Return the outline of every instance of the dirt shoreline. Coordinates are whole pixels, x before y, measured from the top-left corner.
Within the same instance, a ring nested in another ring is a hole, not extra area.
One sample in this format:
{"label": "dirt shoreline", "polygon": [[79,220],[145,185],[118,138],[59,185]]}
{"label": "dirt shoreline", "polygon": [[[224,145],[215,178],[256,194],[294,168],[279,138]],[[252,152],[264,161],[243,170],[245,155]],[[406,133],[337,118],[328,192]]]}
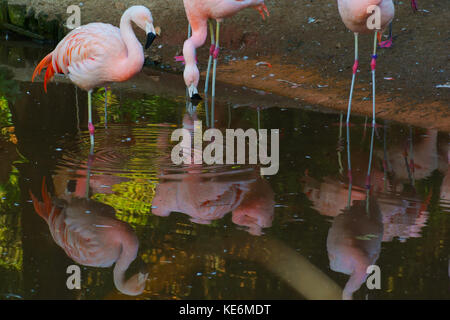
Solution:
{"label": "dirt shoreline", "polygon": [[[218,80],[235,85],[258,89],[297,99],[302,104],[320,105],[337,110],[346,110],[353,60],[353,35],[346,30],[339,17],[335,1],[326,4],[308,0],[294,0],[287,2],[265,0],[272,16],[264,23],[255,10],[246,10],[225,22],[222,32],[223,47],[219,64]],[[394,21],[394,46],[390,49],[380,50],[377,68],[377,118],[394,120],[399,122],[450,132],[450,89],[436,87],[448,83],[448,49],[445,45],[450,37],[450,29],[441,27],[450,22],[450,7],[442,2],[421,2],[418,7],[422,10],[413,15],[408,1],[396,3],[396,17]],[[162,28],[162,36],[158,38],[150,54],[150,58],[159,62],[174,71],[181,71],[183,67],[172,58],[180,54],[187,27],[182,1],[166,0],[143,1],[127,0],[112,2],[108,0],[86,0],[81,8],[83,24],[94,21],[99,21],[117,24],[124,9],[130,5],[144,4],[152,10],[156,24]],[[360,66],[355,89],[354,114],[372,115],[370,67],[371,37],[361,37],[360,52]],[[51,16],[65,17],[67,6],[74,3],[68,0],[10,0],[9,3],[23,3],[34,8],[37,14],[42,11]],[[198,52],[200,70],[205,70],[209,45],[205,44]],[[269,62],[272,67],[255,64],[262,61]]]}
{"label": "dirt shoreline", "polygon": [[[248,60],[233,63],[219,68],[218,80],[238,86],[245,86],[270,92],[295,99],[304,104],[310,104],[343,111],[346,115],[348,104],[348,90],[351,80],[329,79],[323,79],[313,72],[306,72],[302,70],[292,71],[297,66],[273,63],[271,68],[256,66],[257,60]],[[379,90],[376,94],[376,120],[391,120],[420,127],[450,132],[450,110],[448,102],[434,101],[421,102],[402,97],[398,93],[393,99],[392,94]],[[355,85],[352,107],[352,114],[367,115],[372,117],[372,106],[371,83],[360,84]],[[384,81],[379,75],[377,81]]]}

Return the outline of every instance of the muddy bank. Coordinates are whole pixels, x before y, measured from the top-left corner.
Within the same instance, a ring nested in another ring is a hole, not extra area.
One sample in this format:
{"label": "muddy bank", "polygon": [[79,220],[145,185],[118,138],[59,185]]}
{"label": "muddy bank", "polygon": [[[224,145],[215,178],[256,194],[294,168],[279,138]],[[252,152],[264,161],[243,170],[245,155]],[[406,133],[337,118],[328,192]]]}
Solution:
{"label": "muddy bank", "polygon": [[[278,1],[266,0],[271,16],[263,22],[255,10],[246,10],[224,23],[221,40],[223,47],[220,60],[219,80],[238,85],[255,88],[294,98],[304,104],[317,104],[340,110],[346,110],[353,58],[353,37],[340,20],[335,2],[326,3],[308,0]],[[377,117],[405,122],[424,127],[432,127],[450,132],[449,88],[437,88],[448,82],[448,53],[447,47],[450,31],[445,27],[450,19],[450,9],[447,2],[419,2],[419,13],[413,14],[408,1],[396,3],[396,17],[394,21],[394,44],[392,48],[380,50],[377,69]],[[152,10],[156,25],[161,26],[162,33],[149,53],[151,60],[171,71],[181,72],[183,67],[172,58],[180,53],[187,31],[187,22],[181,0],[127,1],[90,0],[81,2],[81,24],[97,21],[109,22],[117,25],[121,14],[126,7],[136,4],[144,4]],[[355,93],[354,112],[371,115],[371,88],[370,69],[371,37],[360,37],[360,65]],[[34,9],[36,15],[45,13],[49,19],[67,17],[66,9],[73,2],[66,0],[55,1],[45,0],[10,0],[9,3],[22,4]],[[198,50],[200,69],[205,70],[209,44]],[[271,62],[272,67],[255,65],[261,61]]]}

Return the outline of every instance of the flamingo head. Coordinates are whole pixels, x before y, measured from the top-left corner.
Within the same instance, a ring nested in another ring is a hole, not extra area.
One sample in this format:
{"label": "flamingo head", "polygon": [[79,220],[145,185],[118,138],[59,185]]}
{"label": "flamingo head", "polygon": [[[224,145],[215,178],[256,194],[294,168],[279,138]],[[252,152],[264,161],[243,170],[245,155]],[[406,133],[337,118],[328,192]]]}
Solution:
{"label": "flamingo head", "polygon": [[147,277],[148,279],[148,273],[144,273],[140,272],[131,277],[123,283],[119,284],[120,283],[116,283],[116,288],[122,293],[131,296],[136,296],[142,294],[145,288]]}
{"label": "flamingo head", "polygon": [[140,28],[146,32],[147,36],[147,41],[145,47],[146,50],[150,47],[157,35],[157,32],[153,24],[153,18],[151,13],[149,9],[143,6],[134,6],[128,9],[131,11],[131,20]]}
{"label": "flamingo head", "polygon": [[185,83],[188,89],[189,95],[189,96],[193,102],[197,102],[201,100],[202,100],[200,95],[199,95],[197,87],[199,82],[200,76],[200,74],[197,65],[193,64],[195,65],[186,65],[185,68],[184,73],[184,77]]}
{"label": "flamingo head", "polygon": [[241,206],[235,209],[232,214],[232,222],[240,226],[247,227],[247,231],[252,235],[259,236],[263,234],[263,229],[271,227],[272,225],[274,213],[273,205],[273,201],[269,200],[270,201],[258,199],[260,200],[255,199],[254,201],[250,201],[241,205]]}

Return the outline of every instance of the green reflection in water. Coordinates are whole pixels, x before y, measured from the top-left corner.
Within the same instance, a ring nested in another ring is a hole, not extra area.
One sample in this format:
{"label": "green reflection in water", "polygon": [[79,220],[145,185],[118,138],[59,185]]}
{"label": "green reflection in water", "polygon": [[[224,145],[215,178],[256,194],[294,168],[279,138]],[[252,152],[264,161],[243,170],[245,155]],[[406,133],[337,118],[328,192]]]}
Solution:
{"label": "green reflection in water", "polygon": [[[176,99],[170,99],[156,95],[146,95],[140,99],[126,99],[126,92],[122,93],[120,90],[113,90],[109,89],[107,92],[108,112],[108,123],[115,123],[134,122],[139,121],[142,117],[146,117],[154,123],[158,123],[167,122],[171,120],[177,119],[178,108],[181,102]],[[101,125],[105,123],[104,109],[105,105],[105,94],[104,87],[96,91],[93,95],[94,107],[100,116],[100,123]]]}
{"label": "green reflection in water", "polygon": [[[12,166],[6,181],[0,181],[0,298],[13,298],[20,293],[19,288],[23,288],[20,284],[22,280],[23,260],[22,233],[21,215],[20,214],[21,209],[19,205],[21,195],[19,183],[19,172],[16,167]],[[2,163],[2,166],[8,166],[8,164]]]}
{"label": "green reflection in water", "polygon": [[151,213],[151,205],[155,192],[156,187],[154,182],[149,182],[149,180],[140,178],[118,184],[112,186],[113,194],[94,194],[91,199],[104,203],[113,207],[116,211],[116,217],[121,220],[133,225],[149,225],[149,217]]}

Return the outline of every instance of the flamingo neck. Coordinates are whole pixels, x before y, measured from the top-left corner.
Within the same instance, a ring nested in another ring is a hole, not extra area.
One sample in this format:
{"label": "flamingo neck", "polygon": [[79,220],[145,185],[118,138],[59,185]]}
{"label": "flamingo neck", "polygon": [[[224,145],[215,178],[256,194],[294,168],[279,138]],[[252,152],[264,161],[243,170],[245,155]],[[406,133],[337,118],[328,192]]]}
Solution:
{"label": "flamingo neck", "polygon": [[139,245],[136,237],[133,233],[132,237],[128,236],[128,237],[123,236],[122,239],[127,239],[122,242],[121,247],[121,251],[119,257],[116,262],[113,273],[114,277],[114,282],[117,289],[122,292],[127,292],[125,274],[131,263],[136,259]]}
{"label": "flamingo neck", "polygon": [[206,25],[202,25],[198,28],[193,30],[192,36],[184,42],[183,52],[185,63],[185,69],[184,74],[185,82],[188,87],[191,85],[198,86],[200,76],[198,68],[196,64],[197,61],[196,56],[196,49],[204,44],[206,40],[207,34],[207,29]]}
{"label": "flamingo neck", "polygon": [[137,73],[142,69],[144,61],[144,57],[143,48],[141,44],[137,38],[133,30],[131,23],[131,16],[129,12],[125,12],[125,13],[122,17],[120,24],[120,30],[122,39],[127,49],[126,57],[121,65],[117,66],[120,71],[120,77],[122,81],[127,80]]}

